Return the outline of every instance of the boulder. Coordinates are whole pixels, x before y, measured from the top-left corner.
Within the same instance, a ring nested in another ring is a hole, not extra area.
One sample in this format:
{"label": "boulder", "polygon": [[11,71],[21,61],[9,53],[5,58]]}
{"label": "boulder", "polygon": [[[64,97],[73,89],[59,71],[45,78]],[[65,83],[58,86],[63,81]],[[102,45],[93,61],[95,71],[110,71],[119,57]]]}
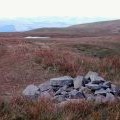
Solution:
{"label": "boulder", "polygon": [[102,77],[98,76],[97,75],[95,79],[90,82],[93,84],[103,84],[105,81]]}
{"label": "boulder", "polygon": [[84,99],[85,98],[84,94],[79,91],[76,90],[72,90],[69,94],[69,98],[72,99]]}
{"label": "boulder", "polygon": [[84,76],[77,76],[74,80],[74,88],[77,89],[81,88],[82,87],[83,77]]}
{"label": "boulder", "polygon": [[73,78],[69,76],[64,76],[62,77],[54,78],[50,79],[50,85],[53,86],[58,86],[62,87],[66,85],[66,86],[70,86],[73,85]]}
{"label": "boulder", "polygon": [[22,93],[24,96],[32,96],[30,97],[34,96],[32,97],[37,96],[41,93],[40,92],[37,86],[36,86],[32,84],[33,85],[28,85],[24,90]]}
{"label": "boulder", "polygon": [[119,96],[120,96],[120,87],[117,86],[113,84],[111,84],[111,89],[114,94],[114,95]]}
{"label": "boulder", "polygon": [[41,92],[43,92],[51,89],[52,88],[49,81],[48,81],[46,82],[45,82],[39,85],[38,87]]}
{"label": "boulder", "polygon": [[90,71],[85,75],[85,79],[90,79],[91,81],[95,81],[98,76],[98,73]]}
{"label": "boulder", "polygon": [[116,87],[117,89],[116,85],[112,84],[111,85],[111,90],[115,92],[116,92]]}

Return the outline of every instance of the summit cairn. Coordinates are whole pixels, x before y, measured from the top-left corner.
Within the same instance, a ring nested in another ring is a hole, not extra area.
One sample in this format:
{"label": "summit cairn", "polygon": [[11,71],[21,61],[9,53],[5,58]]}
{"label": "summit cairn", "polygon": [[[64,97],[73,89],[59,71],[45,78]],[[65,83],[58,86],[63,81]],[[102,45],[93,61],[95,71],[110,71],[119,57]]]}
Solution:
{"label": "summit cairn", "polygon": [[99,74],[95,72],[90,71],[84,76],[78,76],[75,78],[73,78],[69,76],[64,76],[50,79],[50,80],[41,84],[37,86],[33,85],[28,85],[23,92],[23,96],[37,100],[41,99],[42,97],[51,99],[53,102],[58,103],[75,100],[84,100],[93,102],[98,103],[114,102],[116,100],[120,98],[120,88],[109,81],[106,80],[100,76],[99,75]]}

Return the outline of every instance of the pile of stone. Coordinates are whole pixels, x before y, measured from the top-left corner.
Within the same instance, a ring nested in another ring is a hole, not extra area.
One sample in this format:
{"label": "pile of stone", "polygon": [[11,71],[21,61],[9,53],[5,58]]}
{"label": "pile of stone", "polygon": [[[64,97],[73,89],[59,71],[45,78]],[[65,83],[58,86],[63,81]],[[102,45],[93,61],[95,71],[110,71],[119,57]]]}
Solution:
{"label": "pile of stone", "polygon": [[120,95],[120,88],[109,81],[107,81],[103,78],[98,75],[98,73],[90,71],[84,76],[78,76],[75,78],[69,77],[71,76],[66,76],[55,78],[50,79],[50,81],[45,82],[41,84],[38,86],[32,85],[28,85],[24,91],[23,90],[23,95],[31,99],[38,99],[44,98],[42,97],[50,99],[57,103],[60,103],[64,101],[77,100],[83,100],[92,101],[98,103],[113,102],[118,99],[119,99]]}

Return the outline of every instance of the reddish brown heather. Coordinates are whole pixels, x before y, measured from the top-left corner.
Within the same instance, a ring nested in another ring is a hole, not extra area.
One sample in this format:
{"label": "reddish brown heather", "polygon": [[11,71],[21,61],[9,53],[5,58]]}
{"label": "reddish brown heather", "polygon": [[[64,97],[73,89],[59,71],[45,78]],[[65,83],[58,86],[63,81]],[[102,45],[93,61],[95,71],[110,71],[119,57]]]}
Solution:
{"label": "reddish brown heather", "polygon": [[115,103],[97,104],[93,104],[88,102],[70,103],[69,103],[62,107],[57,106],[50,101],[51,100],[43,99],[38,102],[29,101],[21,97],[15,97],[8,103],[0,99],[0,119],[3,120],[107,120],[119,120],[120,118],[120,103],[119,101]]}
{"label": "reddish brown heather", "polygon": [[[0,34],[0,120],[120,120],[120,102],[116,103],[108,104],[97,105],[85,102],[81,103],[74,103],[76,104],[71,103],[67,104],[64,108],[60,108],[56,106],[48,100],[42,100],[39,102],[34,102],[26,100],[21,97],[16,97],[12,98],[14,94],[14,96],[18,96],[22,91],[28,84],[39,84],[44,81],[48,80],[51,78],[64,75],[69,75],[74,77],[77,75],[82,75],[86,74],[89,70],[95,71],[101,74],[106,80],[110,80],[119,85],[120,85],[120,40],[120,35],[108,36],[84,37],[74,36],[72,37],[65,35],[66,38],[60,34],[56,35],[52,38],[46,39],[42,39],[28,40],[24,38],[25,35],[29,35],[28,33],[24,34],[17,33],[13,34],[11,33],[9,34]],[[32,34],[39,35],[39,32]],[[73,35],[70,32],[69,35]]]}

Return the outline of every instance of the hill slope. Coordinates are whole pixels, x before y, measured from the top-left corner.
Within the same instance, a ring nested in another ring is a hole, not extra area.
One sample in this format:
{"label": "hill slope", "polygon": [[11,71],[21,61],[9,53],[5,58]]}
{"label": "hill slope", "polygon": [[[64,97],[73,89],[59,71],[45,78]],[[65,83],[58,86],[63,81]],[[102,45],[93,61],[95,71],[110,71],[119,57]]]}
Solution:
{"label": "hill slope", "polygon": [[100,22],[90,23],[84,24],[74,25],[69,27],[63,28],[42,28],[29,31],[29,33],[31,33],[33,35],[45,36],[45,35],[53,37],[60,36],[69,37],[67,36],[72,37],[83,37],[87,36],[85,37],[96,36],[100,36],[115,35],[120,35],[120,20],[115,20],[111,21],[106,21]]}

